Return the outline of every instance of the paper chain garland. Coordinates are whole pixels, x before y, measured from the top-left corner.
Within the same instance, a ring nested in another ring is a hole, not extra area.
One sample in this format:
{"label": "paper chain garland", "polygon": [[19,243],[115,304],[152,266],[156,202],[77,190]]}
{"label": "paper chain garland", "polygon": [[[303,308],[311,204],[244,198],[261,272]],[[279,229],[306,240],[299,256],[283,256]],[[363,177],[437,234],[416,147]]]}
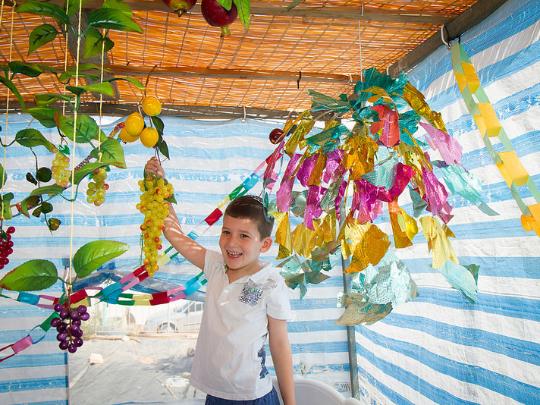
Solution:
{"label": "paper chain garland", "polygon": [[[453,70],[456,81],[465,103],[477,126],[483,141],[488,151],[510,190],[522,213],[521,220],[523,228],[527,231],[533,231],[540,237],[540,192],[525,168],[520,161],[505,130],[500,122],[494,109],[481,85],[478,75],[465,50],[460,43],[454,43],[451,48]],[[523,186],[527,187],[537,204],[527,206],[520,194],[520,190]],[[501,152],[495,151],[490,138],[496,137],[501,141],[503,148]]]}
{"label": "paper chain garland", "polygon": [[[83,302],[87,305],[91,304],[90,298],[94,298],[100,301],[109,303],[129,306],[134,305],[160,305],[186,298],[200,289],[207,282],[202,271],[184,284],[172,289],[151,294],[124,293],[150,276],[143,265],[135,270],[125,276],[120,280],[104,288],[97,286],[86,287],[76,291],[70,295],[69,300],[70,304]],[[276,161],[282,157],[282,142],[271,155],[266,159],[238,186],[221,201],[214,210],[187,235],[194,240],[207,231],[209,227],[216,223],[223,214],[222,210],[232,199],[244,195],[258,183],[262,169],[267,166],[265,173],[271,177],[277,176],[273,169]],[[0,358],[0,362],[8,359],[42,340],[51,326],[50,321],[59,315],[54,311],[45,321],[31,329],[27,335],[13,343],[0,348],[0,353],[12,351]],[[54,304],[58,302],[60,298],[42,294],[36,294],[25,292],[18,292],[4,291],[0,296],[46,309],[53,309]],[[177,255],[177,252],[170,256],[166,254],[172,249],[171,245],[160,259],[160,265],[164,265]],[[88,290],[96,290],[96,294],[91,294]],[[207,224],[205,230],[198,230]],[[271,189],[272,184],[268,184],[268,189]]]}
{"label": "paper chain garland", "polygon": [[[374,222],[381,216],[383,206],[387,205],[394,247],[398,249],[411,246],[420,224],[433,256],[432,265],[470,300],[476,301],[478,266],[460,266],[449,239],[454,236],[447,224],[452,217],[452,208],[448,202],[449,193],[459,194],[490,215],[496,214],[483,201],[479,184],[460,164],[461,146],[449,136],[439,113],[432,111],[421,93],[410,84],[403,75],[395,79],[369,68],[364,74],[365,81],[356,83],[353,95],[342,95],[337,100],[311,90],[313,102],[312,109],[286,122],[283,131],[287,136],[267,158],[204,219],[188,236],[195,239],[219,220],[227,203],[251,189],[260,179],[263,168],[263,199],[276,220],[276,241],[279,246],[279,266],[290,288],[299,288],[303,297],[308,284],[317,284],[329,277],[323,273],[331,268],[329,255],[340,249],[344,258],[351,259],[345,272],[361,274],[353,283],[353,292],[343,296],[341,300],[346,309],[338,323],[349,325],[374,322],[389,314],[394,306],[416,297],[416,286],[405,266],[390,252],[391,240]],[[141,267],[107,287],[87,287],[73,293],[69,298],[71,303],[97,298],[101,301],[123,305],[156,305],[184,298],[196,291],[205,281],[201,272],[185,285],[155,294],[133,294],[125,293],[150,275]],[[0,360],[4,360],[41,340],[49,328],[52,315],[16,343],[1,348],[0,352],[10,349],[13,353]],[[24,292],[14,299],[50,309],[58,298]],[[280,177],[274,166],[285,154],[290,158],[279,184],[275,204],[269,201],[268,195]],[[397,201],[407,187],[411,196],[413,215],[408,214]],[[438,151],[443,160],[432,161],[424,150],[428,145]],[[341,117],[351,113],[356,125],[350,130],[341,123]],[[315,121],[323,117],[327,119],[325,129],[313,134]],[[426,131],[427,144],[414,136],[420,126]],[[296,228],[291,231],[294,216],[298,218]],[[31,337],[38,328],[43,336]],[[435,176],[435,170],[442,178],[446,186]],[[166,255],[160,265],[171,259]],[[92,296],[87,290],[98,290]],[[206,224],[202,233],[198,228]]]}

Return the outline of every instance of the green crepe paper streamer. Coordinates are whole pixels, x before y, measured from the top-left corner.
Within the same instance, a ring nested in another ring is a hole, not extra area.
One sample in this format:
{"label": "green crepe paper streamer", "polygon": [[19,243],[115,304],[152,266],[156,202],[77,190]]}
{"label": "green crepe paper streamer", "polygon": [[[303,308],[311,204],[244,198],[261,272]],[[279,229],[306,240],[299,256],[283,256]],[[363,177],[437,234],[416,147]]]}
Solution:
{"label": "green crepe paper streamer", "polygon": [[438,171],[441,175],[450,192],[453,194],[458,194],[470,202],[478,206],[481,211],[490,216],[500,215],[487,205],[481,195],[482,190],[482,186],[479,179],[468,172],[461,165],[445,165],[438,161],[434,162],[434,164],[439,167]]}
{"label": "green crepe paper streamer", "polygon": [[409,191],[413,205],[414,217],[418,218],[424,211],[427,207],[427,203],[421,198],[420,194],[413,189],[409,187]]}
{"label": "green crepe paper streamer", "polygon": [[[364,175],[361,177],[363,178],[372,184],[379,187],[384,187],[390,189],[394,183],[395,175],[395,170],[398,159],[395,157],[390,157],[387,161],[378,166],[377,165],[375,170]],[[385,149],[380,148],[377,157],[379,160],[383,161],[387,158],[383,156]],[[388,156],[388,153],[385,154]]]}
{"label": "green crepe paper streamer", "polygon": [[328,143],[335,144],[339,140],[341,136],[346,134],[351,135],[350,131],[342,124],[333,127],[306,138],[308,145],[313,146],[320,146],[324,147]]}
{"label": "green crepe paper streamer", "polygon": [[399,115],[400,140],[407,144],[411,146],[415,146],[410,134],[414,134],[418,129],[418,124],[421,118],[414,110],[411,110]]}
{"label": "green crepe paper streamer", "polygon": [[399,260],[392,251],[389,251],[381,261],[379,265],[375,267],[370,265],[367,269],[363,271],[359,277],[358,284],[361,292],[366,298],[369,303],[384,305],[391,303],[393,307],[405,302],[412,300],[417,296],[417,287],[404,263]]}
{"label": "green crepe paper streamer", "polygon": [[465,267],[448,260],[439,270],[453,287],[459,290],[466,298],[472,302],[477,302],[477,292],[478,294],[477,282],[474,276],[469,269]]}
{"label": "green crepe paper streamer", "polygon": [[290,210],[295,216],[303,218],[305,209],[306,208],[307,190],[299,192],[300,191],[293,191],[292,194],[292,202],[290,208]]}
{"label": "green crepe paper streamer", "polygon": [[311,111],[314,112],[327,111],[331,111],[335,112],[339,114],[345,114],[351,110],[351,106],[349,102],[339,99],[335,99],[326,95],[313,90],[309,90],[308,93],[312,99],[312,104]]}

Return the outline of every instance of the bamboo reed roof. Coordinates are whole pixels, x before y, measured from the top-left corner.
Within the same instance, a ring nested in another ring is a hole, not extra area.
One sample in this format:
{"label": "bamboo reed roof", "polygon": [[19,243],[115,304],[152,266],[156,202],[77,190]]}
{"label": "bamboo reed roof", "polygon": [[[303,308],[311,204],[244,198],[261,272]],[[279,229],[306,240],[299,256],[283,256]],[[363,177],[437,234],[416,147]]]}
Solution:
{"label": "bamboo reed roof", "polygon": [[[180,17],[169,11],[161,1],[128,0],[137,21],[144,30],[144,34],[111,32],[115,47],[108,53],[105,65],[113,74],[133,76],[144,82],[149,72],[148,93],[155,95],[164,103],[166,112],[194,116],[216,116],[222,112],[242,114],[245,108],[247,115],[278,116],[290,111],[301,111],[311,106],[307,90],[311,89],[333,96],[350,93],[362,70],[373,66],[384,71],[438,31],[442,25],[469,9],[477,0],[362,0],[306,0],[290,11],[285,10],[292,0],[269,0],[262,3],[252,2],[251,26],[246,32],[238,20],[231,25],[232,36],[221,38],[219,28],[209,26],[203,18],[198,7]],[[65,61],[74,65],[75,59],[64,38],[59,38],[28,56],[28,37],[33,28],[51,19],[45,17],[13,13],[13,32],[11,26],[12,8],[9,1],[2,1],[0,56],[3,64],[11,59],[62,67]],[[104,113],[116,113],[130,109],[141,99],[141,92],[127,82],[117,82],[119,97],[104,102]],[[48,73],[37,78],[18,79],[16,83],[25,99],[32,100],[33,93],[62,92],[62,86]],[[96,108],[97,98],[85,98],[87,109]],[[84,7],[96,7],[99,2],[87,0]]]}

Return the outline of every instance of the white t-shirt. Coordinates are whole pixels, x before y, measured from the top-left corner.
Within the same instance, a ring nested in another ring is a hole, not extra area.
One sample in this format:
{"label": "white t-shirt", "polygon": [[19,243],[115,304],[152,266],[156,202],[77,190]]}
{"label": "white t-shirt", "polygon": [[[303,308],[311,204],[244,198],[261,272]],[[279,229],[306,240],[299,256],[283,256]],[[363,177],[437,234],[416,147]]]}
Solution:
{"label": "white t-shirt", "polygon": [[276,319],[289,320],[291,315],[287,288],[283,279],[275,267],[267,266],[252,275],[243,277],[230,284],[226,275],[222,254],[207,250],[205,257],[204,271],[208,281],[204,312],[198,337],[191,375],[191,384],[198,389],[213,396],[230,400],[252,400],[262,397],[271,391],[272,387],[271,379],[265,366],[265,345],[268,332],[267,314]]}

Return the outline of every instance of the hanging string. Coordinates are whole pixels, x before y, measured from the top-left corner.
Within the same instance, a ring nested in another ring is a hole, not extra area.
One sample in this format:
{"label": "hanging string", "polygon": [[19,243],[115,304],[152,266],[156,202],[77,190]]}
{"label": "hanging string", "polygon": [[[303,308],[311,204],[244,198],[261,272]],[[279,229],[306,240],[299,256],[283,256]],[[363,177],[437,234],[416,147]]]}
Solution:
{"label": "hanging string", "polygon": [[[102,109],[103,99],[103,95],[100,91],[99,104],[99,119],[98,142],[98,161],[101,161],[101,138],[100,133],[102,125]],[[100,84],[104,83],[103,82],[104,74],[104,53],[105,41],[102,41],[101,58]]]}
{"label": "hanging string", "polygon": [[[6,100],[5,123],[4,137],[3,156],[3,166],[4,172],[1,176],[0,183],[0,190],[4,185],[4,179],[7,179],[6,165],[7,163],[7,147],[4,145],[7,145],[7,138],[9,130],[9,112],[10,96],[10,92],[8,88],[6,88]],[[14,1],[12,7],[10,29],[9,45],[8,62],[12,61],[13,38],[14,22],[14,16],[15,12],[16,2]],[[4,206],[5,204],[4,199],[2,199],[0,217],[3,221],[4,211]],[[2,13],[0,13],[0,24],[2,21],[4,0],[2,0]]]}
{"label": "hanging string", "polygon": [[[68,281],[67,291],[69,296],[71,293],[73,261],[73,249],[74,227],[74,216],[75,194],[75,187],[71,186],[70,218],[70,238],[69,261],[69,265],[67,277]],[[79,70],[80,56],[81,34],[82,6],[82,2],[79,2],[78,26],[77,37],[76,65],[75,68],[75,86],[77,87],[79,83]],[[73,186],[75,177],[75,163],[77,140],[76,142],[77,128],[78,109],[75,107],[74,112],[73,141],[73,146],[71,152],[71,183]]]}
{"label": "hanging string", "polygon": [[[69,40],[69,25],[65,23],[64,27],[65,35],[65,44],[64,65],[64,71],[67,71],[68,62]],[[67,100],[62,100],[62,115],[65,115],[66,101]],[[70,3],[68,0],[66,3],[66,14],[69,15],[69,7]]]}
{"label": "hanging string", "polygon": [[358,21],[358,34],[359,46],[360,66],[360,77],[361,81],[364,81],[363,72],[363,54],[362,43],[361,26],[361,22],[364,16],[364,3],[362,0],[361,7],[361,17]]}

